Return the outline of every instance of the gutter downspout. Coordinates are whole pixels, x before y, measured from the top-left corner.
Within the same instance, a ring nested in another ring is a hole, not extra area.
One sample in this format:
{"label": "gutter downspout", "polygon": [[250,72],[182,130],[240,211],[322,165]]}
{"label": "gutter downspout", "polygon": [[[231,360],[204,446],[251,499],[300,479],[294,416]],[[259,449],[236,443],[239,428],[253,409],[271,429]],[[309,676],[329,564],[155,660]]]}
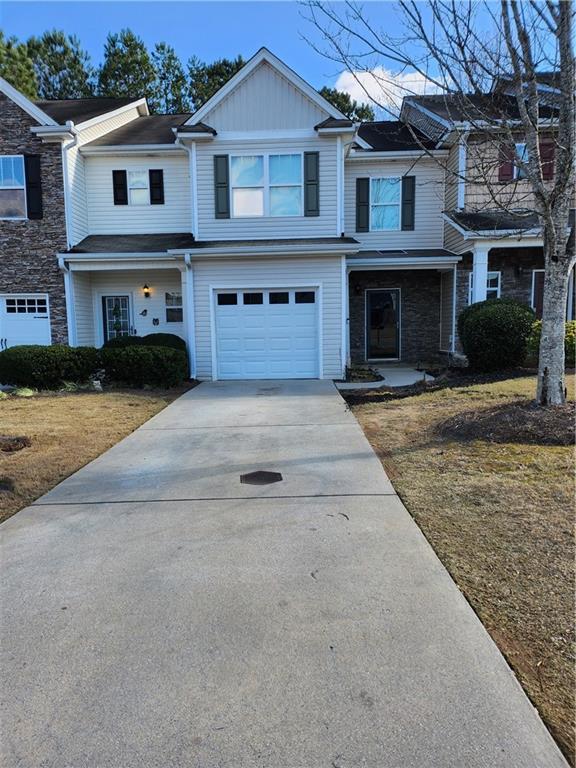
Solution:
{"label": "gutter downspout", "polygon": [[188,340],[188,352],[190,372],[190,377],[195,379],[197,375],[196,360],[196,340],[195,327],[194,304],[194,283],[193,266],[190,254],[184,253],[185,277],[186,301],[185,305],[186,311],[186,328]]}
{"label": "gutter downspout", "polygon": [[58,266],[63,274],[65,293],[65,301],[67,325],[68,341],[68,345],[73,347],[77,346],[76,329],[74,306],[74,296],[72,275],[68,264],[63,256],[58,255]]}
{"label": "gutter downspout", "polygon": [[452,299],[452,330],[451,351],[451,355],[454,356],[456,349],[456,313],[457,291],[457,267],[456,263],[453,267],[453,276]]}

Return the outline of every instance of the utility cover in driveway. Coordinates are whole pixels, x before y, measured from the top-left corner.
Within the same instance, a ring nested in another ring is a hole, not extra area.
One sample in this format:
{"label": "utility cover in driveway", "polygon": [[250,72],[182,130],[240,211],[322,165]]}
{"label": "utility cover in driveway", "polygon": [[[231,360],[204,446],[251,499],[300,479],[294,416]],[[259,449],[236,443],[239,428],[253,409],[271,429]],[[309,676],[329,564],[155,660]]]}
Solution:
{"label": "utility cover in driveway", "polygon": [[240,478],[240,482],[245,484],[260,485],[264,485],[282,481],[282,474],[278,472],[264,471],[255,471],[250,473],[241,475]]}

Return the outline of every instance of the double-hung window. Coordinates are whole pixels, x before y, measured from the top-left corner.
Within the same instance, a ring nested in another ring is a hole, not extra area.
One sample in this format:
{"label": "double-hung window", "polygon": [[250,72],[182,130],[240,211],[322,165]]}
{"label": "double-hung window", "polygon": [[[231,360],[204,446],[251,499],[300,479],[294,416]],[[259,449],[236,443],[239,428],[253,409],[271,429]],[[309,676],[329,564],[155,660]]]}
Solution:
{"label": "double-hung window", "polygon": [[401,217],[401,177],[386,177],[384,178],[371,178],[370,183],[370,231],[400,230]]}
{"label": "double-hung window", "polygon": [[[528,162],[528,149],[526,143],[515,143],[515,155],[517,159],[524,164]],[[514,179],[520,180],[525,179],[527,175],[524,167],[515,162],[514,167]]]}
{"label": "double-hung window", "polygon": [[26,218],[27,214],[26,209],[26,199],[25,178],[24,159],[22,155],[4,156],[0,156],[0,218],[9,219],[21,219]]}
{"label": "double-hung window", "polygon": [[248,155],[230,156],[230,180],[232,204],[232,216],[237,217],[257,217],[268,216],[275,217],[303,215],[303,187],[302,154],[271,154],[269,155]]}
{"label": "double-hung window", "polygon": [[166,321],[167,323],[176,322],[183,322],[183,317],[182,294],[179,292],[165,292]]}
{"label": "double-hung window", "polygon": [[[487,277],[487,288],[486,299],[493,299],[500,298],[501,292],[501,275],[500,271],[494,271],[492,272],[488,272]],[[473,289],[473,273],[469,272],[469,290],[468,303],[472,305]]]}
{"label": "double-hung window", "polygon": [[128,172],[127,178],[129,201],[130,205],[147,205],[150,203],[149,188],[149,175],[147,171],[132,170]]}

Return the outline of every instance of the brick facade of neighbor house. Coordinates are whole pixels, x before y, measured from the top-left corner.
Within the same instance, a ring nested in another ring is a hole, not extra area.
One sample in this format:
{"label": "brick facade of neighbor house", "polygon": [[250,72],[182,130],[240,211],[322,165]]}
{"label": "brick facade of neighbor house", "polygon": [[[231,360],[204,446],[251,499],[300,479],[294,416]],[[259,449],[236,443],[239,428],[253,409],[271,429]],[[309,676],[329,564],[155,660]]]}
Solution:
{"label": "brick facade of neighbor house", "polygon": [[32,154],[40,156],[43,212],[42,219],[20,221],[0,220],[0,293],[48,293],[53,343],[67,343],[67,327],[63,276],[57,265],[56,252],[67,250],[66,236],[62,163],[60,143],[44,143],[30,132],[30,128],[37,125],[35,120],[8,98],[0,93],[0,154]]}
{"label": "brick facade of neighbor house", "polygon": [[366,359],[366,316],[365,289],[386,288],[400,288],[400,316],[401,330],[400,335],[401,361],[414,363],[434,360],[439,354],[440,338],[439,334],[440,316],[440,273],[434,270],[393,270],[389,271],[365,271],[351,272],[349,284],[350,352],[352,363],[363,363]]}

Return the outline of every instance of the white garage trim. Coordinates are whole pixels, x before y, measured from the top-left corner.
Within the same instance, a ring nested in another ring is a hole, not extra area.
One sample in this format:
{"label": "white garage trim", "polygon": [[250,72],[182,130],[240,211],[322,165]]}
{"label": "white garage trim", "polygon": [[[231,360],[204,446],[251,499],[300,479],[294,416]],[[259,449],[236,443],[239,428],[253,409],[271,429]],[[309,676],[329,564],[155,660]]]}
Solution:
{"label": "white garage trim", "polygon": [[307,290],[314,290],[316,294],[318,339],[318,378],[323,380],[323,286],[322,282],[309,282],[303,283],[268,281],[264,282],[236,283],[221,283],[209,285],[210,309],[210,329],[211,351],[212,377],[214,381],[219,380],[216,322],[215,296],[218,291],[233,291],[244,292],[282,289]]}
{"label": "white garage trim", "polygon": [[[5,299],[45,299],[46,303],[47,338],[46,346],[52,344],[50,304],[50,298],[48,293],[36,292],[23,292],[19,293],[3,292],[0,295],[0,323],[0,349],[4,349],[8,347],[8,338],[5,334],[5,323],[8,318],[6,310]],[[10,344],[10,346],[16,346],[22,343],[32,343],[30,342],[17,340],[17,344]]]}

